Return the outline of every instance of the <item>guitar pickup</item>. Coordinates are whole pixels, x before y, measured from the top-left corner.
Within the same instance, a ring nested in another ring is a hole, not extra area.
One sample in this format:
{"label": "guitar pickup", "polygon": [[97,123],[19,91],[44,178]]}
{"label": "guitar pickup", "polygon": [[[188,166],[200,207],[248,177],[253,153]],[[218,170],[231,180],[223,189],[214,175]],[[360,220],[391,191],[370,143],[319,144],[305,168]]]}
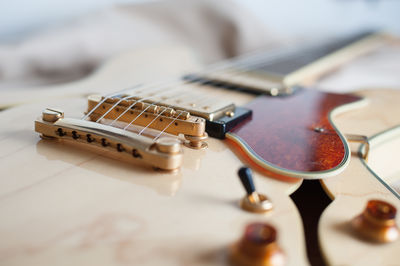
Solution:
{"label": "guitar pickup", "polygon": [[105,99],[99,95],[91,95],[88,99],[88,112],[89,116],[92,121],[97,121],[104,118],[110,120],[112,124],[117,121],[142,127],[145,127],[174,135],[182,134],[186,136],[191,136],[200,137],[205,135],[205,130],[206,122],[204,118],[190,115],[190,113],[186,111],[149,103],[134,99],[125,100],[119,97]]}
{"label": "guitar pickup", "polygon": [[173,170],[177,169],[182,165],[183,155],[181,142],[175,138],[160,138],[155,141],[143,136],[118,128],[86,120],[68,118],[64,118],[64,112],[52,109],[47,109],[43,111],[42,116],[35,121],[35,131],[41,134],[42,138],[59,139],[95,146],[112,155],[117,155],[126,159],[146,164],[158,169],[167,170]]}

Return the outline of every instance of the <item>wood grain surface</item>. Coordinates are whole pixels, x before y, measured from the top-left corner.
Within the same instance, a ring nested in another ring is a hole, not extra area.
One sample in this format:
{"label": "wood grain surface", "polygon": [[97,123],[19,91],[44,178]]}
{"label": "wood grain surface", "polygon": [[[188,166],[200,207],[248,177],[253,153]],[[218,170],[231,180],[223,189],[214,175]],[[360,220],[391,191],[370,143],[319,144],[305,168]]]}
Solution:
{"label": "wood grain surface", "polygon": [[[57,107],[63,109],[67,117],[81,117],[86,105],[86,98],[71,99],[71,92],[88,93],[88,88],[114,91],[121,83],[130,84],[138,82],[135,76],[136,70],[144,74],[142,69],[135,69],[138,65],[134,55],[119,58],[103,68],[99,77],[38,91],[35,99],[41,102],[8,109],[0,113],[0,236],[0,265],[204,265],[217,265],[226,264],[229,247],[240,238],[245,226],[251,222],[268,222],[278,230],[278,242],[286,254],[287,265],[307,265],[302,222],[296,207],[288,195],[298,188],[303,180],[291,184],[267,178],[256,172],[254,176],[257,190],[270,198],[274,205],[274,210],[266,215],[254,214],[243,211],[238,204],[245,193],[236,172],[243,164],[231,150],[225,141],[210,139],[206,150],[184,149],[184,161],[182,169],[176,173],[163,173],[138,165],[131,165],[79,147],[41,139],[33,130],[33,122],[45,107]],[[247,102],[253,97],[236,92],[215,92],[233,98],[240,104]],[[157,58],[160,62],[173,57],[180,58],[176,50],[171,54],[164,50],[165,57]],[[157,76],[156,69],[160,71],[163,67],[149,68],[148,76]],[[55,99],[54,95],[68,95],[69,99]],[[53,91],[49,100],[42,99],[48,91]],[[123,82],[117,78],[124,74]]]}
{"label": "wood grain surface", "polygon": [[293,95],[285,97],[273,97],[263,96],[259,97],[244,106],[253,110],[253,116],[244,123],[239,125],[229,133],[240,138],[257,156],[276,167],[299,172],[320,172],[339,167],[346,159],[346,151],[345,146],[341,138],[330,121],[329,116],[333,109],[339,106],[358,101],[363,98],[352,95],[328,93],[314,90],[302,89]]}
{"label": "wood grain surface", "polygon": [[[321,248],[327,262],[332,265],[398,265],[400,257],[400,240],[387,244],[378,244],[364,240],[358,236],[350,226],[350,221],[357,215],[361,213],[370,199],[378,199],[387,201],[400,210],[400,199],[388,189],[386,184],[385,175],[388,171],[394,172],[399,169],[398,156],[393,151],[375,153],[374,144],[371,150],[371,168],[377,165],[376,161],[388,162],[384,165],[391,167],[383,171],[378,168],[376,169],[384,176],[377,176],[374,172],[374,168],[368,169],[366,164],[358,155],[358,145],[353,145],[353,152],[350,164],[342,174],[336,177],[321,181],[327,192],[334,200],[324,212],[320,219],[319,228],[319,236]],[[347,133],[365,135],[371,137],[394,127],[400,124],[400,91],[379,89],[357,92],[359,96],[368,98],[369,103],[366,107],[338,115],[334,120],[340,130]],[[388,146],[400,147],[398,141]],[[397,214],[396,222],[400,225],[400,218]]]}

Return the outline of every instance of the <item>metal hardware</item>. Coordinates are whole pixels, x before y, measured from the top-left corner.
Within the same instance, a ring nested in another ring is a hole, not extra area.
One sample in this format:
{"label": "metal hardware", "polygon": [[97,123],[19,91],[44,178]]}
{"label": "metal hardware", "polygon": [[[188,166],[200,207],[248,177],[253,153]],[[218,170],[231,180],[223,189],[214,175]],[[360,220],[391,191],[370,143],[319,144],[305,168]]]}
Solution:
{"label": "metal hardware", "polygon": [[55,111],[51,109],[46,109],[43,113],[41,118],[38,118],[35,122],[35,131],[47,137],[61,139],[76,142],[82,144],[88,144],[99,147],[104,150],[109,151],[106,153],[116,154],[125,158],[153,166],[153,167],[165,170],[174,170],[180,167],[182,163],[183,155],[179,139],[169,139],[160,138],[156,143],[148,138],[114,127],[101,124],[85,120],[66,118],[62,118],[62,116],[55,121],[49,122],[43,119],[45,116],[47,120],[50,114]]}
{"label": "metal hardware", "polygon": [[274,208],[272,203],[265,195],[255,192],[250,195],[246,195],[240,202],[240,207],[245,210],[250,212],[257,213],[265,213],[270,211]]}
{"label": "metal hardware", "polygon": [[387,202],[380,200],[370,200],[362,213],[353,219],[351,223],[354,230],[361,236],[371,241],[384,243],[387,242],[392,242],[398,239],[399,235],[399,229],[396,223],[395,219],[397,211],[395,207]]}
{"label": "metal hardware", "polygon": [[325,129],[321,127],[316,127],[315,126],[314,131],[318,133],[322,133],[325,132]]}
{"label": "metal hardware", "polygon": [[229,256],[231,264],[239,266],[273,266],[284,265],[286,260],[284,253],[277,243],[277,231],[273,226],[265,223],[253,223],[248,225],[247,224],[243,237],[231,247]]}
{"label": "metal hardware", "polygon": [[181,143],[177,139],[171,138],[161,138],[156,141],[157,146],[157,150],[160,152],[171,154],[175,154],[181,152]]}
{"label": "metal hardware", "polygon": [[266,93],[272,96],[285,95],[291,94],[293,91],[284,87],[280,81],[273,78],[266,78],[265,76],[256,74],[251,72],[244,72],[239,69],[233,70],[231,69],[227,72],[224,70],[208,73],[205,75],[189,75],[184,78],[193,82],[206,82],[225,85],[227,87],[244,88],[250,91],[254,91],[260,93]]}
{"label": "metal hardware", "polygon": [[215,138],[224,139],[226,133],[239,124],[250,118],[252,114],[252,110],[250,109],[245,108],[241,107],[236,107],[234,113],[230,113],[220,118],[216,119],[213,121],[206,120],[206,130],[209,136]]}
{"label": "metal hardware", "polygon": [[368,161],[368,157],[370,149],[370,145],[369,140],[367,136],[352,134],[345,134],[345,136],[349,142],[352,142],[361,143],[365,145],[365,148],[362,154],[361,153],[362,158],[366,161]]}
{"label": "metal hardware", "polygon": [[238,172],[239,177],[246,191],[246,195],[240,202],[240,207],[245,210],[250,212],[259,213],[265,213],[270,211],[273,209],[273,205],[271,201],[264,195],[256,192],[253,180],[252,175],[251,169],[246,167],[241,167]]}
{"label": "metal hardware", "polygon": [[[200,102],[196,102],[197,98],[204,98],[204,92],[201,91],[209,86],[193,83],[181,85],[179,86],[187,87],[184,94],[183,92],[184,97],[174,96],[174,97],[151,95],[153,94],[144,95],[140,97],[132,96],[127,100],[122,100],[120,103],[121,106],[127,106],[136,101],[140,100],[139,104],[135,104],[136,108],[145,109],[150,104],[153,106],[158,106],[159,110],[155,110],[156,113],[164,108],[170,108],[176,110],[178,114],[181,112],[177,110],[182,110],[193,115],[212,121],[224,116],[228,112],[235,112],[235,105],[231,102],[229,102],[224,99],[217,99],[210,97],[208,100],[204,99]],[[105,101],[109,103],[114,103],[122,99],[121,98],[130,95],[119,95],[113,98],[109,98]],[[193,102],[187,101],[192,98]]]}
{"label": "metal hardware", "polygon": [[186,135],[184,136],[187,141],[183,143],[185,144],[184,145],[190,148],[197,149],[204,149],[208,147],[207,143],[203,140],[205,140],[208,138],[208,134],[206,133],[205,132],[203,136],[196,136]]}
{"label": "metal hardware", "polygon": [[228,111],[228,113],[227,111],[225,115],[229,117],[232,117],[236,114],[232,111]]}
{"label": "metal hardware", "polygon": [[58,120],[59,119],[64,117],[64,113],[61,111],[56,109],[50,108],[46,108],[42,113],[42,119],[47,122],[54,122]]}
{"label": "metal hardware", "polygon": [[[170,108],[155,105],[153,106],[147,103],[140,102],[134,105],[131,109],[127,110],[127,108],[133,104],[133,101],[121,101],[114,109],[113,106],[115,105],[116,99],[111,99],[106,101],[99,107],[94,110],[90,115],[91,120],[96,120],[104,115],[106,116],[103,117],[112,121],[118,118],[118,122],[124,122],[129,123],[134,120],[134,125],[146,127],[171,134],[176,135],[180,134],[194,136],[204,136],[206,123],[204,118],[192,116],[187,111],[181,111]],[[88,111],[91,111],[102,99],[102,97],[98,95],[91,95],[88,99]]]}
{"label": "metal hardware", "polygon": [[[105,103],[111,104],[110,107],[116,103],[120,101],[118,107],[126,107],[130,106],[134,104],[131,109],[137,111],[141,111],[145,110],[146,113],[157,114],[161,114],[165,116],[177,118],[184,120],[188,119],[190,117],[190,113],[186,111],[178,111],[173,108],[163,106],[149,103],[141,101],[139,102],[137,101],[141,99],[137,97],[131,97],[127,100],[121,100],[121,95],[120,97],[108,98],[105,101]],[[90,101],[94,101],[97,106],[99,100],[105,99],[99,95],[92,95],[87,99]],[[122,97],[129,96],[127,95],[122,95]]]}
{"label": "metal hardware", "polygon": [[[360,155],[365,161],[368,161],[368,157],[370,149],[370,145],[368,137],[363,135],[351,134],[345,134],[346,139],[350,142],[359,143],[365,144],[364,149]],[[313,128],[314,132],[328,134],[335,132],[332,130],[328,130],[324,128],[320,127],[315,127]]]}

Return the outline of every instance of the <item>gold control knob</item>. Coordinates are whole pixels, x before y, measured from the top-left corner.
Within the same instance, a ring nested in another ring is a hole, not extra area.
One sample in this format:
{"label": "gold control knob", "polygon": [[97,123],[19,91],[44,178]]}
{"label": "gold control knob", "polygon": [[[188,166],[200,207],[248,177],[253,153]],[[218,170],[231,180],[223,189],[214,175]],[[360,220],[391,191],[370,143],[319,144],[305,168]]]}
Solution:
{"label": "gold control knob", "polygon": [[255,192],[251,193],[253,194],[247,195],[240,201],[240,207],[245,210],[250,212],[259,213],[265,213],[270,211],[274,208],[272,203],[265,195]]}
{"label": "gold control knob", "polygon": [[251,169],[247,167],[241,167],[238,172],[239,177],[246,191],[246,195],[245,195],[240,202],[240,207],[245,210],[250,212],[259,213],[265,213],[270,211],[273,209],[273,205],[266,195],[261,194],[256,191],[252,175]]}
{"label": "gold control knob", "polygon": [[42,112],[42,117],[43,121],[50,122],[55,122],[61,118],[65,117],[64,116],[64,112],[60,110],[47,108]]}
{"label": "gold control knob", "polygon": [[396,223],[395,219],[396,215],[396,208],[392,205],[384,201],[378,200],[369,200],[367,205],[363,212],[352,220],[352,226],[357,233],[363,237],[371,241],[384,243],[387,242],[392,242],[396,240],[399,236],[399,229]]}
{"label": "gold control knob", "polygon": [[240,266],[276,266],[285,264],[285,255],[277,243],[277,230],[272,226],[265,223],[253,223],[248,225],[247,224],[243,237],[231,247],[230,254],[230,260],[233,265]]}

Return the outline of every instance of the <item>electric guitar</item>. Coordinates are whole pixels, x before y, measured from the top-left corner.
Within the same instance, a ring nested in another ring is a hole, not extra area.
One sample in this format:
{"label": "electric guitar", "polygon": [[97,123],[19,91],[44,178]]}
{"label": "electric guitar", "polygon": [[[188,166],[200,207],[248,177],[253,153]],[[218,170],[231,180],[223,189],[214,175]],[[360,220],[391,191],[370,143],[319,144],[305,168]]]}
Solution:
{"label": "electric guitar", "polygon": [[[11,108],[0,113],[2,187],[0,195],[1,231],[0,262],[5,265],[35,264],[44,265],[78,264],[133,265],[307,265],[302,223],[296,207],[288,196],[300,186],[303,179],[327,178],[322,181],[327,192],[334,200],[321,217],[319,232],[321,248],[328,264],[389,264],[396,261],[399,242],[381,245],[374,243],[394,240],[381,230],[379,235],[365,235],[365,230],[352,221],[362,210],[368,199],[380,199],[386,202],[375,204],[386,219],[383,224],[395,233],[392,205],[400,207],[394,186],[379,179],[370,168],[382,169],[377,149],[385,150],[387,141],[396,138],[398,130],[385,131],[399,124],[397,103],[400,98],[398,91],[368,91],[344,95],[316,91],[292,85],[306,85],[328,70],[348,60],[349,56],[375,48],[380,45],[375,34],[342,41],[321,56],[314,47],[308,59],[293,56],[299,49],[266,55],[258,53],[201,70],[181,52],[163,51],[164,63],[170,58],[185,58],[174,70],[169,63],[158,69],[162,73],[172,74],[188,70],[198,70],[182,79],[147,85],[131,86],[155,74],[154,62],[137,62],[146,54],[155,54],[151,49],[117,58],[88,79],[56,88],[45,88],[28,97],[25,92],[10,93],[3,106],[35,99],[37,103]],[[294,70],[283,67],[284,58],[295,58],[300,62]],[[359,152],[352,154],[348,140],[364,142]],[[37,131],[42,137],[41,141],[32,130],[33,120]],[[78,94],[90,95],[85,98],[73,98]],[[244,168],[238,171],[245,163],[255,171]],[[101,94],[91,94],[94,87]],[[280,74],[271,70],[281,69]]]}

